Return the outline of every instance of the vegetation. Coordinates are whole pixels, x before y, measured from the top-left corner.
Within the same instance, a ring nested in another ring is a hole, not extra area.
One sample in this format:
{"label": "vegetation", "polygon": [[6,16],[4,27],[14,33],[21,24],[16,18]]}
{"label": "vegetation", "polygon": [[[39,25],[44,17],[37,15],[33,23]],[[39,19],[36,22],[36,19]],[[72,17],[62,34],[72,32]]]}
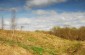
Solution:
{"label": "vegetation", "polygon": [[12,36],[12,31],[8,30],[0,30],[0,55],[84,55],[85,53],[85,41],[78,41],[72,40],[74,41],[63,39],[64,38],[60,38],[54,35],[49,34],[42,32],[33,32],[19,31],[15,31],[14,36]]}
{"label": "vegetation", "polygon": [[71,40],[77,40],[84,41],[85,39],[85,27],[76,28],[74,27],[70,28],[70,27],[59,28],[61,27],[54,27],[50,32],[50,34],[56,35],[56,36],[60,37]]}

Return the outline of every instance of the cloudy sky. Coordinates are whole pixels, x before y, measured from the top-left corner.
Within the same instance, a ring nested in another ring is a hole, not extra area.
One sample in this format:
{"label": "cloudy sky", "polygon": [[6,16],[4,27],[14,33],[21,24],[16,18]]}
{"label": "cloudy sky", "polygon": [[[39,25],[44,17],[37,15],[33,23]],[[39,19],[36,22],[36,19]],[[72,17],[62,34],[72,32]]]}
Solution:
{"label": "cloudy sky", "polygon": [[[24,26],[23,29],[24,30],[38,30],[36,29],[41,30],[48,30],[54,26],[63,26],[68,25],[76,27],[85,26],[85,0],[0,0],[0,21],[3,15],[4,19],[5,29],[9,29],[10,27],[11,21],[10,23],[12,13],[12,9],[15,9],[16,11],[16,19],[17,27],[15,28],[20,29],[20,26]],[[1,28],[1,24],[0,22],[0,26]]]}

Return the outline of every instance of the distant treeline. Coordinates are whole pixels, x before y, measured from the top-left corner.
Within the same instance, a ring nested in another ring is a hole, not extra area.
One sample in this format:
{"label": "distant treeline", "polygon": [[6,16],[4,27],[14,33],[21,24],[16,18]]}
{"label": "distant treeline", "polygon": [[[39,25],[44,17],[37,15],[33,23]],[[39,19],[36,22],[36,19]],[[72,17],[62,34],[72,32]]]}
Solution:
{"label": "distant treeline", "polygon": [[37,30],[36,32],[42,32],[46,34],[49,34],[54,35],[58,37],[60,37],[66,39],[73,40],[77,40],[84,41],[85,39],[85,27],[84,26],[79,28],[71,27],[62,27],[64,28],[59,27],[55,27],[53,28],[49,31],[41,31]]}
{"label": "distant treeline", "polygon": [[52,28],[50,32],[49,33],[57,36],[60,37],[67,39],[74,40],[81,40],[81,41],[85,40],[85,27],[83,26],[79,28],[71,27],[63,27],[65,28],[56,27]]}

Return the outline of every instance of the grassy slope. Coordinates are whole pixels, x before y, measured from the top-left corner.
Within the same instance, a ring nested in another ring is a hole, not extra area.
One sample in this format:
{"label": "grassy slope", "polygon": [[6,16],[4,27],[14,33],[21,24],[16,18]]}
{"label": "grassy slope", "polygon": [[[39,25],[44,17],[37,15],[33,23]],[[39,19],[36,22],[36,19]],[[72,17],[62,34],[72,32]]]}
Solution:
{"label": "grassy slope", "polygon": [[16,31],[14,37],[12,37],[12,33],[13,32],[9,31],[0,30],[0,55],[84,55],[85,53],[85,41],[79,42],[81,41],[73,41],[62,39],[58,37],[52,35],[36,32],[22,32]]}

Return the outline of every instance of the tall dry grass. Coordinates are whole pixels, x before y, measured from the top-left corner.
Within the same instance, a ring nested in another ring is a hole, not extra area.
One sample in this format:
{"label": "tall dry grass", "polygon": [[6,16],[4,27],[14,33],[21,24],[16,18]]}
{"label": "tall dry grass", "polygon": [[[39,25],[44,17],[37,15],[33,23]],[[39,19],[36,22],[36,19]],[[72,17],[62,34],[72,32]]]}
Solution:
{"label": "tall dry grass", "polygon": [[[8,30],[0,30],[0,50],[4,50],[2,51],[0,51],[0,55],[12,55],[17,54],[15,55],[19,54],[17,55],[24,55],[22,54],[27,55],[64,55],[62,54],[67,55],[73,55],[74,53],[74,55],[78,54],[83,55],[85,53],[83,49],[85,48],[82,47],[82,43],[79,41],[72,41],[60,38],[56,36],[49,34],[41,32],[29,32],[19,31],[15,31],[15,34],[12,38],[12,31]],[[84,45],[85,43],[85,42],[83,43]],[[82,51],[80,51],[81,48]]]}

